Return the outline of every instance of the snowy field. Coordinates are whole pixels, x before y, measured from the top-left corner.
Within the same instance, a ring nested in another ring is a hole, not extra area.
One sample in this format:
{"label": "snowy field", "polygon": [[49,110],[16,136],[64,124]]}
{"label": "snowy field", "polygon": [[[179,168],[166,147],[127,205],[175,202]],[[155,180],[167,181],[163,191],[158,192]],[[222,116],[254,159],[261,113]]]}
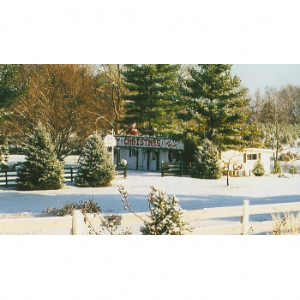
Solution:
{"label": "snowy field", "polygon": [[[13,188],[0,188],[0,218],[23,217],[37,216],[48,207],[53,207],[58,208],[68,202],[78,202],[91,199],[99,204],[103,213],[111,214],[126,213],[123,207],[122,197],[118,191],[118,186],[123,185],[129,194],[128,198],[132,208],[136,212],[147,212],[148,208],[147,195],[149,194],[151,184],[158,189],[163,190],[169,195],[175,195],[179,200],[180,206],[185,210],[193,210],[214,207],[221,207],[242,205],[244,200],[250,200],[250,205],[259,204],[264,204],[294,202],[300,201],[300,175],[295,175],[285,174],[288,178],[280,178],[276,175],[272,175],[264,177],[229,177],[230,186],[226,187],[226,178],[225,176],[218,180],[204,180],[185,177],[161,177],[161,173],[153,172],[128,171],[128,179],[123,179],[113,180],[111,186],[103,188],[79,188],[72,184],[68,184],[61,190],[37,191],[31,191],[25,192],[17,191]],[[270,220],[270,215],[258,215],[250,217],[252,221]],[[77,157],[71,157],[66,163],[71,164],[77,161]],[[21,160],[21,156],[13,156],[10,162]]]}

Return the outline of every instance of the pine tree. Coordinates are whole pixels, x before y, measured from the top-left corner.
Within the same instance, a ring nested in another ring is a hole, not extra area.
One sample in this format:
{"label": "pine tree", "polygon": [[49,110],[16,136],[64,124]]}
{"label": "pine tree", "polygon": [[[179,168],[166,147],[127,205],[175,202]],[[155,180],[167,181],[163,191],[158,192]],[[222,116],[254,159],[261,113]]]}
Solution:
{"label": "pine tree", "polygon": [[95,187],[108,186],[110,182],[114,177],[115,173],[115,168],[113,164],[110,156],[107,152],[107,150],[102,139],[99,135],[93,135],[87,140],[85,148],[83,154],[83,159],[80,163],[78,174],[76,181],[77,186],[84,187]]}
{"label": "pine tree", "polygon": [[298,171],[297,167],[296,167],[293,165],[291,165],[289,169],[289,173],[292,174],[293,177],[293,175],[298,173]]}
{"label": "pine tree", "polygon": [[274,164],[274,167],[272,173],[275,174],[281,174],[282,172],[281,164],[280,161],[276,160]]}
{"label": "pine tree", "polygon": [[4,141],[3,141],[1,146],[0,144],[0,161],[1,169],[7,169],[9,168],[8,163],[9,159],[8,154],[9,156],[9,149],[7,137],[5,137]]}
{"label": "pine tree", "polygon": [[20,82],[19,77],[20,65],[12,64],[3,64],[5,65],[0,65],[0,108],[2,108],[10,105],[22,94],[26,91],[27,87],[26,83],[24,82]]}
{"label": "pine tree", "polygon": [[212,142],[206,139],[202,142],[202,146],[198,148],[198,150],[195,154],[195,158],[193,167],[192,172],[192,177],[196,178],[207,179],[217,179],[221,177],[222,175],[219,159],[219,154],[217,149],[213,144]]}
{"label": "pine tree", "polygon": [[262,164],[261,160],[257,160],[257,161],[254,165],[254,167],[252,171],[255,176],[263,176],[265,173],[265,171],[263,163]]}
{"label": "pine tree", "polygon": [[156,190],[153,186],[148,200],[149,201],[150,215],[149,214],[150,221],[144,222],[144,226],[140,230],[143,235],[183,235],[185,231],[190,231],[187,227],[187,223],[181,220],[183,213],[181,208],[178,204],[178,201],[175,196],[169,197],[164,192]]}
{"label": "pine tree", "polygon": [[54,151],[54,147],[51,141],[50,135],[45,130],[43,126],[39,124],[32,135],[28,137],[26,148],[26,160],[18,173],[18,190],[56,190],[62,188],[64,179],[63,174],[63,163],[58,160]]}
{"label": "pine tree", "polygon": [[175,115],[177,102],[179,95],[179,87],[178,82],[180,65],[156,64],[144,64],[142,65],[126,65],[127,71],[123,72],[125,79],[125,87],[129,90],[129,94],[126,96],[127,102],[125,103],[126,115],[122,122],[128,126],[134,123],[137,123],[137,127],[141,130],[144,126],[146,133],[152,135],[155,131],[159,132],[164,131],[165,127],[170,123]]}
{"label": "pine tree", "polygon": [[250,99],[245,99],[246,89],[240,89],[241,80],[236,76],[232,77],[230,72],[231,70],[231,65],[225,64],[203,64],[190,70],[190,79],[186,81],[185,98],[187,116],[194,124],[195,129],[198,136],[209,139],[217,146],[219,150],[235,149],[245,144],[243,136],[248,134],[247,129],[246,120],[249,113],[248,106]]}

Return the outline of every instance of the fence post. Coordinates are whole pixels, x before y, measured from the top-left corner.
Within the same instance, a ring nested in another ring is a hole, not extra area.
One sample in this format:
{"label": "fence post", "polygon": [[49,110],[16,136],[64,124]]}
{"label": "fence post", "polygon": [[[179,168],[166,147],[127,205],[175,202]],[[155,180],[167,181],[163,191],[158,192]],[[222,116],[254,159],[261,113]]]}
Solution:
{"label": "fence post", "polygon": [[71,182],[73,182],[73,168],[71,166]]}
{"label": "fence post", "polygon": [[162,162],[161,165],[161,176],[164,177],[164,162]]}
{"label": "fence post", "polygon": [[83,233],[83,216],[80,210],[75,210],[73,211],[72,224],[72,234],[75,235],[82,235]]}
{"label": "fence post", "polygon": [[242,233],[243,235],[247,235],[249,231],[249,200],[244,200],[243,203],[243,213],[242,222],[243,226],[242,227]]}
{"label": "fence post", "polygon": [[126,180],[127,176],[127,165],[125,165],[124,168],[124,177]]}
{"label": "fence post", "polygon": [[6,187],[8,187],[8,180],[7,171],[5,171],[5,177],[6,183]]}

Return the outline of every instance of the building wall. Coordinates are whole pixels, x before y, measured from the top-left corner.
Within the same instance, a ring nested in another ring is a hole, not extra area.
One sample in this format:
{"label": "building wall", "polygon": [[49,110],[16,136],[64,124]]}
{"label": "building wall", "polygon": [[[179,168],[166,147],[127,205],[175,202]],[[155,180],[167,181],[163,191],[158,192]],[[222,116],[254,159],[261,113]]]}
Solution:
{"label": "building wall", "polygon": [[[152,171],[161,171],[161,161],[169,162],[171,156],[172,161],[175,161],[174,155],[170,155],[169,152],[171,150],[163,149],[165,150],[147,149],[140,149],[131,147],[125,148],[120,148],[115,150],[118,154],[118,160],[115,156],[115,164],[123,159],[127,160],[127,166],[128,170]],[[148,159],[149,161],[149,169],[148,166]],[[149,154],[149,159],[147,158]]]}
{"label": "building wall", "polygon": [[224,165],[224,161],[225,162],[231,161],[230,162],[229,170],[234,170],[234,165],[236,165],[240,167],[243,172],[244,169],[246,177],[247,176],[253,176],[252,169],[253,171],[254,165],[259,159],[260,159],[264,166],[265,172],[266,175],[270,174],[271,171],[270,164],[271,157],[273,156],[273,152],[269,150],[263,149],[248,149],[244,151],[246,152],[240,152],[232,150],[224,152],[221,155],[222,164]]}

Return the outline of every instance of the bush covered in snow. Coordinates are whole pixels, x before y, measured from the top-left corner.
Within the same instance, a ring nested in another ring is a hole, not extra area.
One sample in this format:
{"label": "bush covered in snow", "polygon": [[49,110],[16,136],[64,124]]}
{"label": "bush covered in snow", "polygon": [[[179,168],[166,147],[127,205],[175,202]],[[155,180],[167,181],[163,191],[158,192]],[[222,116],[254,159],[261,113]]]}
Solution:
{"label": "bush covered in snow", "polygon": [[265,173],[265,171],[263,163],[262,164],[261,160],[257,160],[257,161],[254,165],[254,167],[252,171],[255,176],[263,176]]}
{"label": "bush covered in snow", "polygon": [[100,206],[91,199],[88,199],[90,200],[78,203],[73,202],[71,203],[68,202],[61,207],[59,208],[49,208],[46,210],[42,212],[45,213],[56,216],[61,216],[72,215],[74,210],[81,210],[85,212],[86,213],[96,213],[101,212],[101,210]]}
{"label": "bush covered in snow", "polygon": [[18,172],[18,177],[17,186],[18,190],[55,190],[63,188],[63,164],[58,160],[54,151],[54,147],[51,141],[50,135],[48,134],[43,126],[39,124],[32,135],[28,137],[26,145],[26,154],[25,161]]}
{"label": "bush covered in snow", "polygon": [[187,227],[188,223],[182,221],[182,216],[183,212],[181,208],[178,204],[178,200],[175,196],[169,197],[162,191],[158,191],[151,185],[151,191],[148,198],[150,213],[148,216],[150,220],[145,220],[140,216],[135,213],[131,208],[127,198],[128,194],[123,186],[119,186],[119,191],[123,196],[122,201],[125,202],[124,209],[129,211],[144,222],[144,226],[139,229],[143,235],[183,235],[187,231],[192,231]]}
{"label": "bush covered in snow", "polygon": [[291,151],[287,151],[289,152],[283,153],[279,156],[279,160],[284,161],[289,161],[299,158],[299,157],[298,153],[292,153]]}
{"label": "bush covered in snow", "polygon": [[187,223],[182,221],[181,218],[183,213],[181,208],[178,204],[178,200],[174,195],[169,197],[162,191],[158,191],[153,187],[148,199],[150,211],[150,222],[144,222],[144,226],[140,229],[143,235],[182,235],[186,230],[188,232]]}
{"label": "bush covered in snow", "polygon": [[115,168],[113,164],[110,156],[107,152],[107,150],[101,137],[97,135],[93,135],[87,140],[83,155],[83,159],[80,163],[78,174],[76,181],[76,185],[82,187],[97,187],[108,186],[115,175]]}

